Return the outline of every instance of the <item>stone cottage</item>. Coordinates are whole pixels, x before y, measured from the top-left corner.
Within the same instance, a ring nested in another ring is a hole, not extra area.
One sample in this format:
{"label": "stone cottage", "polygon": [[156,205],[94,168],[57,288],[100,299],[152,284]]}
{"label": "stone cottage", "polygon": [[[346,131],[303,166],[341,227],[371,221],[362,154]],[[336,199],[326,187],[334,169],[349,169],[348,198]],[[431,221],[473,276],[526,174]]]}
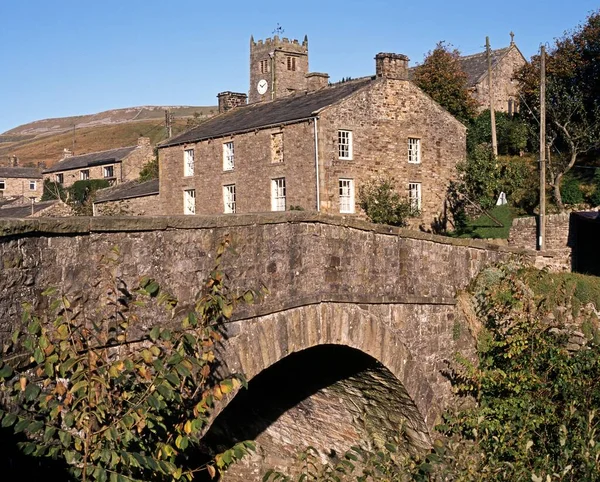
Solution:
{"label": "stone cottage", "polygon": [[[308,59],[288,61],[294,52],[283,51],[281,61],[269,63],[270,54],[280,41],[276,37],[265,51],[264,58],[252,54],[251,86],[259,95],[250,97],[256,102],[246,105],[244,95],[228,92],[219,95],[219,104],[223,113],[159,146],[160,196],[164,214],[197,214],[242,213],[299,209],[320,211],[326,213],[359,214],[358,195],[361,185],[374,178],[394,179],[398,191],[406,197],[420,214],[414,223],[428,228],[442,216],[448,183],[455,177],[455,165],[466,156],[466,127],[408,80],[408,57],[399,54],[381,53],[376,56],[376,76],[328,86],[327,75],[308,73]],[[280,72],[255,80],[262,71],[270,75],[269,67],[303,73],[302,80],[294,83],[300,76],[287,77]],[[301,48],[307,44],[283,39],[284,47]],[[279,87],[274,87],[269,79],[280,79]]]}
{"label": "stone cottage", "polygon": [[40,170],[36,168],[24,167],[18,167],[16,157],[11,160],[12,167],[0,167],[0,197],[11,199],[22,198],[27,204],[32,200],[37,201],[41,198],[43,188],[42,183],[42,175]]}
{"label": "stone cottage", "polygon": [[[494,96],[494,106],[496,111],[507,112],[511,114],[519,111],[519,98],[518,83],[515,79],[515,73],[527,63],[525,58],[514,42],[513,34],[511,34],[511,41],[509,46],[501,49],[491,50],[492,70],[492,85]],[[461,67],[467,75],[469,88],[471,94],[479,104],[480,111],[489,108],[489,89],[487,53],[483,52],[472,55],[460,57]]]}
{"label": "stone cottage", "polygon": [[43,170],[44,179],[49,179],[68,187],[78,180],[104,179],[114,184],[137,179],[143,166],[153,158],[153,149],[150,143],[150,139],[146,137],[140,137],[136,146],[132,146],[74,156],[70,151],[66,150],[63,159],[50,168]]}

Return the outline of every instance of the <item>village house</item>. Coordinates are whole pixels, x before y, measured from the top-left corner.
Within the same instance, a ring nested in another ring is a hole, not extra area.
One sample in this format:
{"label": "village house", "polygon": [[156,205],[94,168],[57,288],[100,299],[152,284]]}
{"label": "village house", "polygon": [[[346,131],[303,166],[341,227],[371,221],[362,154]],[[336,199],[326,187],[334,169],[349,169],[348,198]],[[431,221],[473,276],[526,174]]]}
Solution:
{"label": "village house", "polygon": [[443,216],[447,187],[456,174],[456,164],[466,157],[466,127],[435,102],[408,79],[408,57],[399,54],[381,53],[376,56],[376,76],[330,85],[326,74],[308,72],[308,39],[301,43],[276,37],[263,42],[251,40],[250,93],[251,104],[246,104],[246,94],[227,92],[219,94],[219,115],[190,130],[159,145],[160,195],[163,214],[196,214],[241,213],[297,209],[314,210],[326,213],[359,214],[358,195],[361,186],[371,179],[393,179],[398,192],[405,196],[419,215],[414,224],[428,229]]}
{"label": "village house", "polygon": [[43,189],[42,182],[42,175],[40,170],[36,168],[18,166],[18,157],[12,156],[10,160],[10,167],[0,167],[0,196],[6,200],[10,199],[16,202],[20,200],[27,204],[33,201],[37,201],[41,198]]}
{"label": "village house", "polygon": [[148,181],[142,182],[136,180],[125,182],[109,188],[98,190],[93,203],[93,216],[99,216],[124,215],[132,216],[151,215],[158,215],[162,214],[159,199],[159,184],[158,179],[153,179]]}
{"label": "village house", "polygon": [[132,146],[74,156],[72,152],[65,150],[63,159],[50,168],[43,170],[44,178],[61,184],[65,187],[69,187],[75,182],[81,180],[104,179],[114,184],[137,179],[143,166],[153,158],[153,150],[148,137],[140,137],[136,146]]}

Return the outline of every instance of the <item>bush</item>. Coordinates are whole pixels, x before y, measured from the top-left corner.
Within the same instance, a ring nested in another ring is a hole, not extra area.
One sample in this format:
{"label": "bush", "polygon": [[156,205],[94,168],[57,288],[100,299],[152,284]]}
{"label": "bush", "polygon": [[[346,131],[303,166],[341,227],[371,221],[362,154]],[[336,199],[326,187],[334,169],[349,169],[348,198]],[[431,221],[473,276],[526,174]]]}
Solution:
{"label": "bush", "polygon": [[372,180],[360,188],[359,193],[359,205],[363,210],[371,222],[381,224],[386,224],[394,226],[406,226],[408,218],[416,216],[420,213],[411,207],[410,202],[401,198],[394,188],[394,180],[380,179],[378,180]]}
{"label": "bush", "polygon": [[600,206],[600,168],[597,168],[594,175],[593,182],[593,191],[590,196],[589,200],[593,207]]}
{"label": "bush", "polygon": [[569,205],[579,204],[584,202],[584,196],[579,181],[573,177],[564,177],[560,187],[560,191],[563,203]]}

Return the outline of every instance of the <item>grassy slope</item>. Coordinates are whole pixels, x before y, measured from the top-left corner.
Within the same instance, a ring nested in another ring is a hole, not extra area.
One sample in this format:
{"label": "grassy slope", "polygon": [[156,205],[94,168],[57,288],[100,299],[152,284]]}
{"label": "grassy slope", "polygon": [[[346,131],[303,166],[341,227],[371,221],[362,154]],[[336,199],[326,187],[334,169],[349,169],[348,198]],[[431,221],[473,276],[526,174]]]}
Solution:
{"label": "grassy slope", "polygon": [[[75,134],[75,154],[82,154],[126,146],[135,145],[140,135],[148,136],[153,144],[164,140],[166,136],[163,120],[154,119],[109,125],[76,129]],[[35,166],[39,162],[45,162],[47,167],[51,166],[62,158],[63,148],[73,149],[73,132],[63,132],[53,135],[41,136],[36,138],[14,143],[0,143],[0,165],[6,164],[9,155],[17,155],[21,166]],[[186,119],[175,119],[172,133],[176,134],[185,130]]]}
{"label": "grassy slope", "polygon": [[507,239],[512,222],[515,216],[514,210],[507,205],[502,206],[498,206],[489,211],[491,215],[503,224],[502,228],[498,226],[488,216],[482,215],[473,220],[470,220],[466,229],[460,232],[455,232],[451,234],[457,237],[489,239]]}

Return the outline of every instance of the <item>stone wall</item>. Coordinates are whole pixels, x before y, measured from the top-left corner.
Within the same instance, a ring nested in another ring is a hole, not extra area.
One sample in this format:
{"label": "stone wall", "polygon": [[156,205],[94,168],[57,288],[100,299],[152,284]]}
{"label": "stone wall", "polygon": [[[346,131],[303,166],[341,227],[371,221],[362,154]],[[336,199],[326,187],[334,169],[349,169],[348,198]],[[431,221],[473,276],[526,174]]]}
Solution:
{"label": "stone wall", "polygon": [[[0,178],[0,180],[4,180],[5,188],[0,191],[0,197],[11,198],[23,196],[29,201],[29,197],[35,197],[37,201],[41,198],[43,190],[43,183],[42,179],[34,178]],[[30,182],[35,181],[35,189],[30,189]]]}
{"label": "stone wall", "polygon": [[100,202],[94,204],[94,216],[154,216],[162,214],[161,204],[159,200],[159,194],[119,200]]}
{"label": "stone wall", "polygon": [[[164,214],[171,215],[183,214],[183,191],[189,189],[196,190],[196,214],[218,214],[224,212],[223,197],[223,185],[236,185],[236,213],[266,212],[271,210],[271,179],[284,177],[286,181],[286,207],[299,206],[306,210],[314,211],[316,207],[316,184],[315,177],[313,124],[309,121],[270,129],[264,129],[234,136],[160,149],[159,173],[161,198]],[[230,171],[223,171],[223,145],[231,140],[234,144],[235,168]],[[195,168],[193,176],[184,177],[184,153],[185,149],[194,149]],[[278,140],[279,150],[283,149],[283,162],[276,162],[282,157],[274,156],[274,138]]]}
{"label": "stone wall", "polygon": [[[516,46],[513,46],[504,56],[498,64],[493,67],[492,74],[494,93],[494,106],[496,111],[509,112],[509,101],[512,101],[513,105],[519,106],[518,81],[514,80],[516,72],[527,63]],[[480,105],[480,110],[489,109],[489,86],[486,74],[482,81],[476,85],[472,91],[472,95]]]}
{"label": "stone wall", "polygon": [[[114,182],[120,182],[123,177],[123,167],[121,162],[116,162],[112,164],[108,163],[102,165],[68,170],[44,174],[44,179],[49,179],[54,182],[57,180],[57,174],[63,174],[63,181],[62,185],[66,188],[70,187],[77,181],[81,180],[81,171],[85,170],[89,171],[89,179],[91,180],[95,179],[99,180],[104,179]],[[104,167],[113,166],[113,178],[104,178]]]}
{"label": "stone wall", "polygon": [[[571,248],[568,244],[569,237],[570,213],[557,214],[547,215],[546,220],[546,237],[545,246],[546,250],[545,254],[551,257],[540,258],[536,264],[540,267],[546,266],[555,271],[569,271],[571,268]],[[517,218],[513,220],[508,239],[509,246],[517,248],[521,248],[529,250],[536,250],[537,244],[538,229],[537,225],[538,217],[526,217],[524,218]]]}
{"label": "stone wall", "polygon": [[[421,216],[411,221],[413,226],[421,225],[427,230],[443,216],[444,202],[449,181],[456,178],[456,164],[466,158],[466,128],[411,82],[392,79],[381,79],[370,88],[364,89],[323,112],[319,125],[321,176],[321,211],[332,213],[339,212],[339,200],[338,183],[340,177],[355,179],[357,212],[358,208],[358,193],[361,185],[372,179],[395,179],[398,192],[408,199],[408,183],[421,183],[422,203]],[[347,129],[352,131],[353,141],[353,160],[339,160],[337,148],[337,129]],[[420,139],[421,163],[408,163],[408,137]]]}

